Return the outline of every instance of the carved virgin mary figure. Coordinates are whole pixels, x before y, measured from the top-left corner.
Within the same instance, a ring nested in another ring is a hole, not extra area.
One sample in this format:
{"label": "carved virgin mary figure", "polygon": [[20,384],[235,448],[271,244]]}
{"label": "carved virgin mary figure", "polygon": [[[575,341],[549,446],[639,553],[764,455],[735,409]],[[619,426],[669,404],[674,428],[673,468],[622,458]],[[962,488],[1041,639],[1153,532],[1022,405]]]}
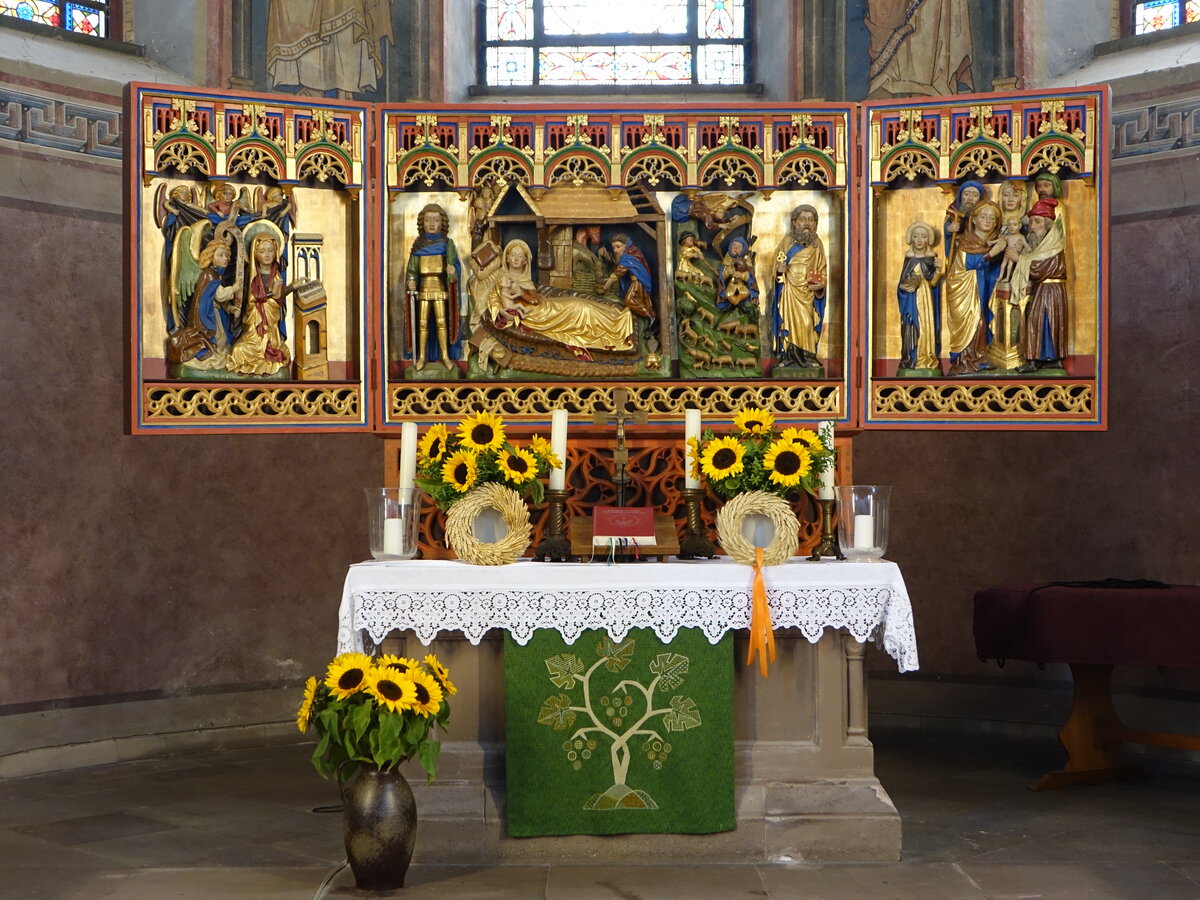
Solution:
{"label": "carved virgin mary figure", "polygon": [[587,349],[624,350],[632,347],[634,331],[633,315],[629,309],[609,301],[574,295],[556,295],[539,292],[531,276],[532,253],[525,241],[513,240],[504,247],[503,266],[488,299],[487,315],[495,327],[539,336],[564,345],[581,358],[590,358]]}

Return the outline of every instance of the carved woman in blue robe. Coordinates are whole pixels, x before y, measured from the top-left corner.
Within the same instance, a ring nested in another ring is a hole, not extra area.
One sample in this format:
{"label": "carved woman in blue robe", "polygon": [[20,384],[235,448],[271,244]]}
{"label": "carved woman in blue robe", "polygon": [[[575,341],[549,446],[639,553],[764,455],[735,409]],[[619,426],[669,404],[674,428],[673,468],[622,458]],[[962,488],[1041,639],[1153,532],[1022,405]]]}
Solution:
{"label": "carved woman in blue robe", "polygon": [[937,258],[932,251],[935,238],[934,227],[919,221],[911,224],[906,234],[907,247],[897,288],[897,294],[901,323],[902,352],[900,366],[902,370],[934,370],[940,375],[941,273]]}
{"label": "carved woman in blue robe", "polygon": [[966,226],[953,242],[954,252],[948,259],[945,280],[945,294],[948,347],[952,364],[949,375],[966,375],[993,367],[985,361],[987,346],[992,340],[990,324],[992,320],[991,300],[999,275],[1001,256],[1008,243],[1000,234],[1001,211],[995,203],[983,201],[973,207],[966,220]]}

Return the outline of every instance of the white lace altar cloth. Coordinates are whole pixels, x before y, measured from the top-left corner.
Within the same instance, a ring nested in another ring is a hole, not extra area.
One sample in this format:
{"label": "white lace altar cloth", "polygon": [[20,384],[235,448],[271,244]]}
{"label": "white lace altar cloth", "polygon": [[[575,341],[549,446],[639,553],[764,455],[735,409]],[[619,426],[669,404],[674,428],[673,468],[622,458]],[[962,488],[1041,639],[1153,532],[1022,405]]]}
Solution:
{"label": "white lace altar cloth", "polygon": [[[427,645],[442,631],[460,631],[475,645],[489,629],[506,629],[519,644],[526,644],[537,628],[555,629],[571,644],[585,629],[603,629],[618,642],[633,628],[651,628],[662,641],[669,642],[680,628],[698,628],[715,644],[729,629],[749,628],[753,568],[722,559],[627,564],[541,563],[525,560],[507,566],[483,567],[450,560],[377,561],[355,564],[348,571],[339,613],[338,652],[364,651],[366,637],[378,645],[392,629],[411,630]],[[858,642],[872,641],[895,659],[901,673],[919,668],[911,604],[898,566],[890,562],[809,561],[795,557],[786,564],[763,569],[770,611],[775,628],[797,627],[811,643],[817,643],[826,628],[845,628]]]}

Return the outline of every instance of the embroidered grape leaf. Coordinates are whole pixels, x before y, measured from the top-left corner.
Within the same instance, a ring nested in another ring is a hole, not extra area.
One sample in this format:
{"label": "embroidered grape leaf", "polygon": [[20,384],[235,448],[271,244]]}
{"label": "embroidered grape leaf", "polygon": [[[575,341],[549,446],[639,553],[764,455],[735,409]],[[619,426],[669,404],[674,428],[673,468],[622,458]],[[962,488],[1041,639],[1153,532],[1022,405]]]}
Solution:
{"label": "embroidered grape leaf", "polygon": [[663,724],[668,731],[684,731],[701,725],[701,719],[700,712],[691,698],[678,695],[671,698],[671,710],[663,714]]}
{"label": "embroidered grape leaf", "polygon": [[596,652],[599,657],[606,657],[605,666],[608,672],[616,672],[622,670],[630,664],[636,643],[634,639],[627,639],[620,644],[616,644],[606,635],[597,643]]}
{"label": "embroidered grape leaf", "polygon": [[559,731],[566,730],[574,723],[576,716],[575,710],[570,709],[571,700],[568,696],[560,694],[548,697],[543,703],[538,715],[538,723],[548,725],[554,730]]}
{"label": "embroidered grape leaf", "polygon": [[675,653],[663,653],[657,655],[654,661],[650,663],[649,668],[652,673],[659,676],[661,685],[666,689],[675,689],[682,684],[689,669],[689,658]]}
{"label": "embroidered grape leaf", "polygon": [[550,674],[550,679],[554,685],[562,689],[571,689],[575,684],[575,675],[584,672],[584,664],[578,657],[572,654],[559,654],[545,660],[545,664]]}

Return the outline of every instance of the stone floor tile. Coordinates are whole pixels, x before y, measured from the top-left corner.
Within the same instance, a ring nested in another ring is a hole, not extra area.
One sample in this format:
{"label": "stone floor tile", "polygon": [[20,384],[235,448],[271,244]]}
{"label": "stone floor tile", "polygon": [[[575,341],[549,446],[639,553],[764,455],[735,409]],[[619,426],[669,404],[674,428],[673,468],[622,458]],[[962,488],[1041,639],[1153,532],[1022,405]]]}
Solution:
{"label": "stone floor tile", "polygon": [[763,900],[766,890],[758,868],[750,865],[706,866],[633,866],[606,865],[602,866],[560,866],[549,869],[546,900],[631,900],[635,898],[657,898],[687,900],[738,900],[744,898]]}
{"label": "stone floor tile", "polygon": [[949,863],[930,863],[890,865],[807,865],[759,867],[770,900],[923,900],[983,900],[987,896],[957,865]]}
{"label": "stone floor tile", "polygon": [[1200,896],[1200,886],[1168,866],[1160,863],[1107,863],[1081,861],[1069,864],[1043,864],[1001,865],[973,862],[963,864],[962,870],[980,885],[991,900],[1018,900],[1035,897],[1039,900],[1197,900]]}
{"label": "stone floor tile", "polygon": [[441,900],[448,897],[457,900],[543,900],[546,896],[547,869],[539,867],[509,867],[489,868],[413,865],[409,870],[403,889],[366,895],[354,887],[353,873],[347,867],[338,871],[322,894],[312,900],[338,900],[342,898],[362,898],[369,895],[373,900],[396,898],[402,900]]}
{"label": "stone floor tile", "polygon": [[[113,862],[87,849],[92,845],[66,846],[9,830],[0,832],[0,875],[29,868],[84,870],[90,869],[95,870],[114,868]],[[0,880],[0,889],[4,883]]]}
{"label": "stone floor tile", "polygon": [[124,881],[136,874],[137,870],[109,870],[38,867],[5,873],[6,888],[0,888],[0,896],[19,898],[23,900],[110,900]]}
{"label": "stone floor tile", "polygon": [[26,796],[18,795],[0,800],[0,829],[28,826],[79,818],[95,814],[99,811],[95,805],[67,795],[60,796],[40,794]]}
{"label": "stone floor tile", "polygon": [[14,831],[46,841],[67,846],[96,843],[109,840],[143,836],[158,832],[175,830],[176,826],[149,818],[120,812],[112,812],[32,825],[15,827]]}
{"label": "stone floor tile", "polygon": [[321,868],[213,868],[144,869],[133,873],[114,884],[108,894],[94,895],[105,900],[218,900],[311,900],[328,872]]}
{"label": "stone floor tile", "polygon": [[1091,822],[1069,832],[1050,835],[973,856],[973,861],[997,864],[1065,864],[1095,860],[1140,861],[1174,860],[1200,862],[1200,818],[1188,828],[1173,826],[1161,827],[1152,821],[1153,811],[1147,809],[1145,817],[1133,820],[1124,819]]}
{"label": "stone floor tile", "polygon": [[102,856],[115,866],[143,868],[164,867],[196,867],[215,866],[259,868],[301,866],[311,866],[320,861],[271,845],[270,836],[249,831],[239,835],[176,829],[171,831],[145,835],[139,837],[91,843],[87,845],[88,852]]}

